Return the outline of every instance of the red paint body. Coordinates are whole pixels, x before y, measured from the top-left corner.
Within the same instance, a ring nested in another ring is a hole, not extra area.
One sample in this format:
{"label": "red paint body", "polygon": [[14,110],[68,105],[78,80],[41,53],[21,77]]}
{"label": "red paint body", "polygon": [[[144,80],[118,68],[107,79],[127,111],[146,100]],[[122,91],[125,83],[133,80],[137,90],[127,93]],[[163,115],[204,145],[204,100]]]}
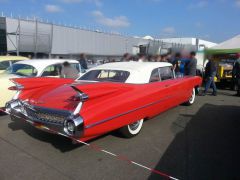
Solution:
{"label": "red paint body", "polygon": [[78,103],[69,99],[76,94],[76,92],[69,86],[72,82],[79,89],[89,96],[89,99],[85,102],[83,104],[80,114],[84,121],[84,133],[80,140],[85,141],[122,127],[144,118],[150,118],[155,116],[168,109],[176,106],[187,101],[190,98],[193,88],[201,85],[202,81],[201,77],[185,77],[176,79],[144,84],[131,84],[107,82],[87,83],[75,82],[70,79],[42,78],[14,79],[14,81],[24,86],[24,87],[18,99],[24,100],[28,99],[31,104],[43,107],[65,110],[73,111],[76,107]]}

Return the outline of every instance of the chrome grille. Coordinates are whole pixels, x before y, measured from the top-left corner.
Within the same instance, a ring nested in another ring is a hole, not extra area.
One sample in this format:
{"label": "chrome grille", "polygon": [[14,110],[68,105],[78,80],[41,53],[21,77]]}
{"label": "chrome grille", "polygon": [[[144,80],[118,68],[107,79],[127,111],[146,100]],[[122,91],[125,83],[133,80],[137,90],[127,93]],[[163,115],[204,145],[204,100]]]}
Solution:
{"label": "chrome grille", "polygon": [[70,116],[70,112],[66,111],[57,110],[53,109],[39,107],[33,106],[27,106],[25,105],[24,107],[28,116],[34,121],[38,122],[47,123],[62,125],[63,125],[65,119],[69,116]]}

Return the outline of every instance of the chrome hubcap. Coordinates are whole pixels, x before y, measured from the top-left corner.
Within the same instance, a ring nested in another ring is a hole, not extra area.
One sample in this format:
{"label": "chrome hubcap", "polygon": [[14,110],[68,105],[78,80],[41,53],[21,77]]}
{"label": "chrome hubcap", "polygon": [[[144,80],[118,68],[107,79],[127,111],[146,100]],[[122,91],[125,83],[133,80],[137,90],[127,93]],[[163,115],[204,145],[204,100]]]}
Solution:
{"label": "chrome hubcap", "polygon": [[137,129],[140,123],[140,121],[136,121],[138,122],[135,122],[129,125],[129,128],[134,131],[135,130]]}

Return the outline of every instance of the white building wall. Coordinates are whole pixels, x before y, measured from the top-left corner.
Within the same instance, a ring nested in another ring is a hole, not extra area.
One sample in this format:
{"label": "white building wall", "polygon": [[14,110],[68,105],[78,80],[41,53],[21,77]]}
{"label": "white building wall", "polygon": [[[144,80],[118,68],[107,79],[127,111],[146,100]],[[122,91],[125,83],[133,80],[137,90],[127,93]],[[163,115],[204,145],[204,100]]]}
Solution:
{"label": "white building wall", "polygon": [[[193,45],[197,45],[197,38],[167,38],[163,39],[159,39],[165,42],[173,43],[188,44]],[[216,43],[200,39],[199,40],[199,45],[203,45],[208,48],[212,47],[218,44],[216,44]]]}
{"label": "white building wall", "polygon": [[98,32],[69,27],[54,25],[48,23],[38,22],[31,20],[21,20],[9,18],[6,18],[7,30],[8,33],[15,33],[15,35],[8,35],[7,46],[8,44],[8,51],[16,51],[16,47],[19,47],[19,52],[30,52],[58,54],[58,55],[65,54],[75,54],[84,53],[92,55],[117,56],[123,55],[125,52],[131,53],[135,52],[134,47],[144,44],[148,43],[150,41],[141,38],[137,38],[107,33]]}

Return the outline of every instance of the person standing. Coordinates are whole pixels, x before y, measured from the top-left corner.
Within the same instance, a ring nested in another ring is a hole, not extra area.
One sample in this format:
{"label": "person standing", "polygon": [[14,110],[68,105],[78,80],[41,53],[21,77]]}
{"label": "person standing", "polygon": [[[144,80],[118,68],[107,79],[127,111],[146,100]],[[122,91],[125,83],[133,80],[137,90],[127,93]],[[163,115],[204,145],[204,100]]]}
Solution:
{"label": "person standing", "polygon": [[63,64],[63,67],[61,71],[61,76],[62,78],[66,78],[77,79],[79,75],[79,73],[77,69],[71,66],[69,62],[65,61]]}
{"label": "person standing", "polygon": [[161,55],[161,61],[159,62],[167,62],[166,55]]}
{"label": "person standing", "polygon": [[185,75],[192,76],[196,76],[197,64],[197,60],[195,56],[196,56],[196,53],[195,52],[191,52],[190,55],[189,63],[188,61],[186,64],[185,71]]}
{"label": "person standing", "polygon": [[81,68],[86,69],[84,70],[88,69],[86,57],[84,53],[83,53],[81,54],[80,55],[80,59],[78,60],[81,66]]}
{"label": "person standing", "polygon": [[131,59],[131,55],[128,53],[126,53],[122,56],[124,57],[120,60],[123,62],[129,62]]}
{"label": "person standing", "polygon": [[167,53],[166,56],[166,62],[168,62],[172,64],[173,62],[172,54],[171,53]]}
{"label": "person standing", "polygon": [[181,77],[180,68],[181,54],[180,53],[176,53],[175,56],[175,58],[172,63],[173,65],[173,69],[175,73],[176,77]]}
{"label": "person standing", "polygon": [[146,60],[146,56],[144,54],[140,54],[139,57],[138,62],[145,62]]}
{"label": "person standing", "polygon": [[237,93],[236,95],[240,97],[240,53],[237,54],[237,59],[233,67],[233,77],[235,81],[237,84]]}
{"label": "person standing", "polygon": [[212,95],[216,96],[217,94],[217,90],[216,85],[214,79],[216,75],[216,71],[217,69],[214,62],[211,60],[210,59],[206,66],[205,71],[205,81],[206,79],[205,89],[202,95],[205,96],[209,88],[212,86],[213,90],[213,91]]}

